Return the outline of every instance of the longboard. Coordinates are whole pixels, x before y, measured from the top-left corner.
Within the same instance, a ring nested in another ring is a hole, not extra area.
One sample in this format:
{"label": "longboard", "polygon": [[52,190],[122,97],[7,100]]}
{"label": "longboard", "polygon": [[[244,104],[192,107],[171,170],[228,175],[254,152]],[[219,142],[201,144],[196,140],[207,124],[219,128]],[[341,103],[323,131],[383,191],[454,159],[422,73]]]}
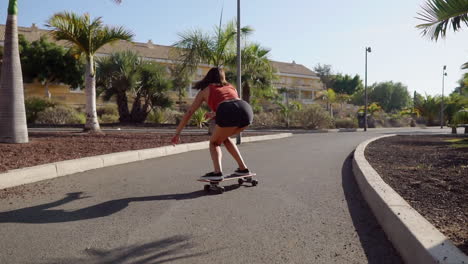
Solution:
{"label": "longboard", "polygon": [[258,180],[252,178],[256,176],[256,173],[251,173],[247,175],[238,176],[240,175],[238,175],[232,174],[228,176],[225,176],[223,180],[215,180],[201,179],[197,179],[197,181],[208,183],[204,187],[205,192],[215,191],[219,193],[223,193],[225,189],[221,186],[219,186],[220,183],[225,181],[234,180],[238,180],[239,185],[241,185],[245,182],[249,183],[253,186],[255,186],[258,184]]}

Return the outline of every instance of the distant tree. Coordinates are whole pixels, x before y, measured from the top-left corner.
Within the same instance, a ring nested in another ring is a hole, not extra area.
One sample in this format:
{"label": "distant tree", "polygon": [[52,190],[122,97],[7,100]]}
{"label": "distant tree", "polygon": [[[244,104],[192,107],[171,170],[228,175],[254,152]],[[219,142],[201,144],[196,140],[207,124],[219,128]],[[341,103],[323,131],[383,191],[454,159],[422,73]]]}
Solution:
{"label": "distant tree", "polygon": [[[176,53],[177,59],[181,61],[182,66],[192,75],[197,69],[199,64],[203,63],[211,65],[215,67],[221,67],[226,65],[229,58],[229,53],[235,52],[235,42],[237,34],[236,25],[235,21],[232,21],[223,26],[216,26],[213,34],[208,34],[198,29],[190,30],[179,34],[179,40],[172,46],[178,48]],[[241,36],[247,36],[254,30],[249,27],[243,27],[241,30]]]}
{"label": "distant tree", "polygon": [[52,34],[56,40],[65,40],[72,44],[76,50],[85,55],[86,63],[85,83],[86,89],[86,123],[84,129],[86,131],[99,132],[100,128],[97,117],[96,106],[96,85],[95,62],[95,53],[102,47],[107,44],[122,40],[130,41],[133,37],[132,33],[122,27],[112,27],[104,25],[101,17],[91,20],[89,14],[85,14],[81,16],[74,13],[66,12],[54,14],[48,21],[48,25],[52,30]]}
{"label": "distant tree", "polygon": [[453,92],[461,95],[466,96],[468,97],[468,73],[465,73],[458,82],[458,87],[455,88]]}
{"label": "distant tree", "polygon": [[[299,102],[290,100],[289,97],[287,88],[281,88],[277,91],[280,93],[274,99],[274,103],[280,107],[280,113],[282,116],[287,128],[289,128],[291,120],[291,116],[294,111],[301,110],[302,106]],[[280,94],[284,94],[285,98],[281,95]]]}
{"label": "distant tree", "polygon": [[399,82],[395,83],[391,81],[387,82],[384,82],[373,84],[371,90],[369,94],[370,101],[378,103],[382,108],[386,112],[398,111],[408,106],[411,100],[409,93],[406,86]]}
{"label": "distant tree", "polygon": [[327,90],[333,86],[333,75],[331,67],[331,65],[325,64],[326,65],[317,64],[314,68],[314,70],[317,74],[319,77],[321,81],[323,86],[323,90]]}
{"label": "distant tree", "polygon": [[435,97],[428,95],[421,101],[419,102],[414,107],[418,110],[422,117],[426,118],[427,125],[434,125],[436,124],[435,120],[439,117],[440,111],[440,97]]}
{"label": "distant tree", "polygon": [[332,88],[329,89],[325,91],[321,91],[317,93],[317,97],[322,100],[326,102],[327,110],[329,110],[330,117],[333,118],[333,103],[339,102],[337,100],[337,95]]}
{"label": "distant tree", "polygon": [[422,12],[418,13],[419,19],[425,22],[416,26],[418,28],[422,30],[422,34],[429,37],[433,40],[437,41],[439,37],[445,38],[447,29],[451,27],[455,33],[457,31],[464,25],[468,25],[468,4],[466,0],[427,0],[425,4],[422,8]]}
{"label": "distant tree", "polygon": [[179,111],[183,112],[183,98],[186,96],[187,88],[191,83],[191,76],[189,72],[186,67],[185,67],[181,64],[173,64],[170,66],[170,70],[172,81],[172,85],[173,89],[177,92],[178,97]]}
{"label": "distant tree", "polygon": [[461,95],[458,93],[453,93],[449,96],[444,98],[444,119],[445,121],[446,119],[449,124],[452,122],[452,119],[456,112],[467,107],[468,107],[468,97]]}
{"label": "distant tree", "polygon": [[346,94],[351,95],[355,93],[357,91],[363,89],[363,86],[362,81],[359,76],[360,75],[356,75],[353,77],[347,74],[346,75],[338,74],[333,77],[333,79],[332,88],[336,93],[341,94]]}
{"label": "distant tree", "polygon": [[49,90],[49,84],[54,83],[62,83],[70,85],[72,87],[80,87],[83,85],[84,65],[76,58],[72,52],[54,43],[48,41],[46,37],[42,37],[38,40],[30,43],[20,34],[21,58],[23,73],[23,78],[26,80],[32,80],[36,79],[45,86],[45,94],[47,98],[51,97]]}

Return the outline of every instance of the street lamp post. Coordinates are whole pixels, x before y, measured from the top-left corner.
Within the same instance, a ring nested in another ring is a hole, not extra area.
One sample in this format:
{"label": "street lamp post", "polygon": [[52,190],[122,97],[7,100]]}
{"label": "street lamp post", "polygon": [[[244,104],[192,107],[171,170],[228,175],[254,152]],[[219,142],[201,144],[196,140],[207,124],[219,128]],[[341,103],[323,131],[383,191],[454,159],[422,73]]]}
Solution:
{"label": "street lamp post", "polygon": [[[237,0],[237,88],[240,98],[242,98],[242,93],[241,84],[242,86],[241,80],[242,82],[241,73],[241,29],[240,25],[241,25],[240,4],[240,0]],[[239,133],[236,140],[236,144],[241,144],[241,133]]]}
{"label": "street lamp post", "polygon": [[365,98],[364,117],[364,131],[367,131],[368,125],[367,115],[368,109],[368,104],[367,85],[367,53],[370,53],[371,51],[371,47],[366,47],[365,50]]}
{"label": "street lamp post", "polygon": [[443,66],[442,83],[442,96],[441,100],[440,115],[440,123],[441,129],[443,128],[444,120],[443,110],[444,104],[444,86],[445,76],[447,76],[446,69],[446,65]]}

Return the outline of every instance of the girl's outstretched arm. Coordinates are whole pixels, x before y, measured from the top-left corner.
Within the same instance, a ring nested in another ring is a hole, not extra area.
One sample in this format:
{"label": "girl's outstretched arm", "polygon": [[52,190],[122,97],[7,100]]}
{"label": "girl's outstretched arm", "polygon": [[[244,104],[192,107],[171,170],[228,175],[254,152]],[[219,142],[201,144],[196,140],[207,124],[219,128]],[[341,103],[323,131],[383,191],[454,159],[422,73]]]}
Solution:
{"label": "girl's outstretched arm", "polygon": [[203,102],[204,100],[204,91],[200,91],[195,98],[192,104],[189,109],[184,115],[177,128],[176,129],[175,134],[171,141],[174,145],[180,143],[180,135],[182,131],[186,125],[189,121],[192,115],[196,112]]}

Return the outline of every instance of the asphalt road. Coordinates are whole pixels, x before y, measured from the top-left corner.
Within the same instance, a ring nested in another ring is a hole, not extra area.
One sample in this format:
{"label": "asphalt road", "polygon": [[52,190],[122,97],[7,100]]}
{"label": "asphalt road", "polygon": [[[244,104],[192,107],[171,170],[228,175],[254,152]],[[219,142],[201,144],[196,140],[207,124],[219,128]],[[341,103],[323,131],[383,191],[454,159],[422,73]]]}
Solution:
{"label": "asphalt road", "polygon": [[[256,187],[229,185],[235,181],[225,182],[226,192],[221,195],[208,195],[203,192],[203,183],[195,181],[198,176],[212,169],[207,150],[192,152],[81,173],[17,188],[17,194],[0,200],[0,263],[153,263],[387,263],[401,263],[399,258],[361,196],[351,171],[350,158],[355,147],[365,139],[391,132],[387,130],[376,130],[372,132],[305,134],[279,140],[242,144],[241,150],[250,168],[258,174],[260,183]],[[235,169],[233,159],[225,153],[224,161],[225,173]],[[423,132],[441,132],[436,129]]]}

